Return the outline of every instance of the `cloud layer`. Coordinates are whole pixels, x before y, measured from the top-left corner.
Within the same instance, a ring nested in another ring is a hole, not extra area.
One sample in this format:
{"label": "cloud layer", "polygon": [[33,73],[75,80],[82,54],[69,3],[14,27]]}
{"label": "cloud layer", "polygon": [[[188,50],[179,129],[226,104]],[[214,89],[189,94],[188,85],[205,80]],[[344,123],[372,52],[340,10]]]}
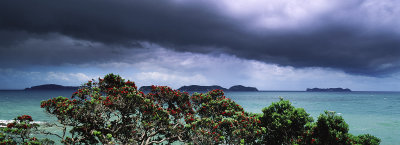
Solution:
{"label": "cloud layer", "polygon": [[399,23],[400,5],[398,1],[390,0],[376,0],[332,1],[324,0],[316,2],[310,0],[300,1],[287,0],[278,2],[270,0],[265,2],[255,1],[203,1],[189,2],[176,0],[172,1],[139,1],[121,0],[117,1],[99,0],[86,0],[54,1],[50,0],[34,1],[21,1],[5,0],[0,2],[0,56],[2,67],[20,66],[32,64],[41,65],[77,64],[108,62],[117,62],[125,59],[131,50],[143,51],[149,49],[143,43],[162,46],[173,51],[209,54],[226,54],[245,59],[299,68],[316,67],[337,69],[347,73],[371,76],[382,76],[398,72],[400,65],[400,33]]}

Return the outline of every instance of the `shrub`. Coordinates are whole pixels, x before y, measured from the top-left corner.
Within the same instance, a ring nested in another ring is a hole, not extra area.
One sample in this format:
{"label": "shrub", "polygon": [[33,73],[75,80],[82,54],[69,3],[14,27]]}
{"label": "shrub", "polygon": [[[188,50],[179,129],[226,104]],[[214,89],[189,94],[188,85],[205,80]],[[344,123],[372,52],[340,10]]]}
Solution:
{"label": "shrub", "polygon": [[378,138],[369,134],[362,134],[364,135],[360,135],[356,137],[353,138],[355,139],[353,139],[356,144],[365,145],[379,145],[381,140]]}
{"label": "shrub", "polygon": [[325,113],[319,116],[317,122],[313,124],[306,127],[307,131],[302,134],[299,138],[296,143],[306,145],[310,144],[325,145],[353,145],[357,144],[368,145],[377,145],[380,143],[380,139],[374,136],[368,134],[364,135],[355,136],[349,133],[348,125],[341,116],[336,115],[336,113],[332,111],[325,111]]}
{"label": "shrub", "polygon": [[323,144],[349,144],[347,143],[348,135],[348,125],[341,116],[336,116],[335,112],[329,111],[325,111],[325,114],[321,114],[318,118],[316,125],[314,129],[316,139],[317,138],[318,138],[320,143]]}
{"label": "shrub", "polygon": [[266,128],[266,133],[262,135],[261,139],[264,144],[289,144],[305,131],[305,125],[312,122],[314,120],[309,115],[303,108],[294,108],[288,100],[283,100],[281,97],[279,102],[271,103],[273,104],[267,107],[262,110],[263,114],[264,115],[260,118],[262,126]]}

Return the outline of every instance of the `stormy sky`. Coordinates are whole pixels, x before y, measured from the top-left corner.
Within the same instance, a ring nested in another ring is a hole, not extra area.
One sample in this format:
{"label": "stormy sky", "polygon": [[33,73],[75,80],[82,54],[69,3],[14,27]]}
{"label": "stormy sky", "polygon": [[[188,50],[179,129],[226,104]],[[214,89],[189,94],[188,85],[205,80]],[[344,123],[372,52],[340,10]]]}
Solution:
{"label": "stormy sky", "polygon": [[147,85],[167,85],[176,89],[181,86],[193,84],[204,85],[219,85],[226,87],[238,84],[257,87],[261,90],[303,90],[309,87],[343,87],[355,90],[400,91],[400,26],[400,1],[392,0],[266,0],[210,0],[188,1],[179,0],[161,1],[129,0],[73,0],[63,1],[45,0],[35,1],[1,0],[0,8],[0,89],[18,89],[48,83],[55,83],[65,85],[78,85],[90,79],[101,77],[108,73],[115,73],[134,81],[140,86]]}

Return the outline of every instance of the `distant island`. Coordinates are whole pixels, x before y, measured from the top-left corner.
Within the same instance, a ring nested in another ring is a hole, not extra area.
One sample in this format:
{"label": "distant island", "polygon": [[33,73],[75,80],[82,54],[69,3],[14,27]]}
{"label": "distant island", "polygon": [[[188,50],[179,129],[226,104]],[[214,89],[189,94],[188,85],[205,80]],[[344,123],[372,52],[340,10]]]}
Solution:
{"label": "distant island", "polygon": [[187,91],[185,92],[192,91],[209,91],[213,90],[218,89],[225,91],[229,90],[227,89],[217,85],[209,86],[203,86],[195,85],[191,85],[189,86],[183,86],[178,89],[178,90],[183,91]]}
{"label": "distant island", "polygon": [[309,92],[351,92],[351,90],[347,88],[346,89],[340,88],[307,88],[306,91]]}
{"label": "distant island", "polygon": [[76,90],[80,87],[70,86],[65,86],[54,84],[45,84],[43,85],[33,86],[29,88],[26,88],[23,90],[28,91],[43,90]]}
{"label": "distant island", "polygon": [[247,87],[240,85],[236,85],[231,87],[227,90],[230,91],[258,91],[258,89],[254,87]]}
{"label": "distant island", "polygon": [[139,89],[139,91],[146,92],[150,92],[152,88],[151,86],[141,86]]}
{"label": "distant island", "polygon": [[[258,89],[254,87],[246,87],[241,85],[237,85],[233,86],[228,89],[217,85],[207,86],[194,85],[191,85],[187,86],[183,86],[178,89],[178,90],[188,92],[193,92],[197,91],[200,92],[204,92],[213,90],[218,89],[225,91],[248,91],[246,92],[253,91],[258,91]],[[152,91],[151,90],[151,86],[143,86],[139,88],[139,91],[148,92]]]}
{"label": "distant island", "polygon": [[178,89],[178,90],[183,91],[210,91],[215,89],[219,89],[225,91],[258,91],[258,89],[254,87],[246,87],[241,85],[237,85],[233,86],[228,89],[217,85],[209,86],[189,85],[191,86],[183,86]]}
{"label": "distant island", "polygon": [[[189,92],[197,91],[202,92],[209,91],[213,90],[218,89],[225,91],[248,91],[246,92],[253,91],[258,91],[258,89],[254,87],[246,87],[241,85],[237,85],[233,86],[228,89],[217,85],[207,86],[193,85],[189,85],[191,86],[182,86],[177,90]],[[45,84],[43,85],[33,86],[29,88],[25,88],[24,90],[26,91],[43,90],[75,90],[79,89],[79,87],[71,86],[65,86],[54,84]],[[151,91],[151,86],[141,86],[138,91],[149,92]]]}

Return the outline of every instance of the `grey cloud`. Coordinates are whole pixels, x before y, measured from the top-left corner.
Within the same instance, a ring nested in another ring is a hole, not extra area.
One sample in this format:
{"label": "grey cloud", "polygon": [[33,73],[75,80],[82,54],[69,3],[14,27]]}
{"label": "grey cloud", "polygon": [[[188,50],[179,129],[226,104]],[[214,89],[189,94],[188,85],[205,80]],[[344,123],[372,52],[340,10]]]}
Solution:
{"label": "grey cloud", "polygon": [[22,37],[29,37],[25,39],[14,39],[15,44],[2,45],[0,51],[0,68],[20,68],[34,65],[45,66],[53,66],[69,64],[93,64],[111,61],[121,61],[125,55],[125,52],[130,50],[115,46],[108,46],[101,43],[91,42],[92,41],[79,40],[57,34],[32,35],[28,35]]}
{"label": "grey cloud", "polygon": [[[108,54],[107,47],[116,48],[121,45],[125,48],[133,47],[140,48],[139,42],[146,41],[158,44],[176,51],[203,53],[225,53],[247,59],[259,60],[268,63],[274,63],[285,66],[304,67],[324,67],[342,70],[349,73],[376,76],[388,74],[398,71],[400,67],[400,37],[395,31],[391,31],[392,27],[385,28],[366,27],[360,23],[365,21],[361,14],[352,14],[348,17],[333,15],[332,13],[324,15],[317,21],[315,26],[300,27],[293,30],[268,30],[262,29],[258,32],[253,32],[246,28],[248,20],[229,17],[223,14],[221,7],[215,7],[206,2],[149,1],[133,1],[123,0],[117,1],[93,0],[79,1],[81,0],[59,1],[46,0],[38,1],[25,1],[5,0],[0,2],[0,32],[0,37],[6,37],[10,40],[0,40],[0,49],[2,58],[22,41],[24,35],[29,38],[56,33],[68,36],[78,40],[92,41],[98,43],[104,44],[101,48],[91,47],[83,47],[84,54],[90,54],[90,51],[99,52],[98,56],[103,56],[108,59],[94,60],[93,57],[78,56],[75,63],[85,62],[89,60],[96,61],[114,60],[120,58]],[[60,46],[60,52],[66,52],[65,57],[61,57],[57,62],[68,61],[68,57],[73,56],[73,52],[78,53],[79,49]],[[363,3],[357,3],[350,7],[341,8],[340,12],[356,8]],[[19,33],[20,37],[10,37],[12,32]],[[39,52],[45,55],[49,52]]]}

